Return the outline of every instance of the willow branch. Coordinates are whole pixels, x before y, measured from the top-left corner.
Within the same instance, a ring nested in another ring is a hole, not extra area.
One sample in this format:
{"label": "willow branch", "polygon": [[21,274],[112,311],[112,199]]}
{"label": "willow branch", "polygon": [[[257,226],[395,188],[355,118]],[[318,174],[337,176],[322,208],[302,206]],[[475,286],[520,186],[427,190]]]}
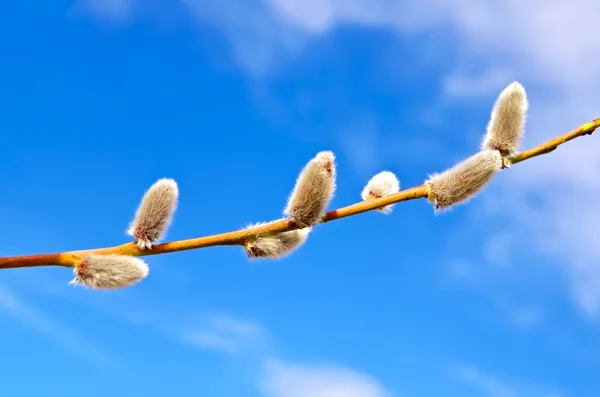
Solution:
{"label": "willow branch", "polygon": [[[46,266],[53,266],[74,267],[82,255],[90,253],[106,255],[115,254],[139,257],[219,246],[242,245],[247,240],[297,229],[301,227],[290,220],[281,220],[266,225],[213,235],[196,238],[164,243],[153,246],[151,250],[142,250],[133,242],[111,247],[48,254],[8,257],[0,258],[0,269]],[[326,223],[385,207],[392,204],[429,197],[428,187],[423,184],[388,196],[359,202],[348,206],[327,212],[321,219],[320,223]],[[529,159],[552,152],[561,145],[576,138],[586,135],[591,135],[600,125],[600,117],[567,133],[530,149],[505,159],[505,168]]]}

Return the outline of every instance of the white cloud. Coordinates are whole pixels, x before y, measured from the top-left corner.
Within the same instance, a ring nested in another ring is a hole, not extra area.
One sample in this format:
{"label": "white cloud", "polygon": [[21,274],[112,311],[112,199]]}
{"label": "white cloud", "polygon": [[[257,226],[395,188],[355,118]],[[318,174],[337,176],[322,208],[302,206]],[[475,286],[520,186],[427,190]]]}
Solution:
{"label": "white cloud", "polygon": [[557,78],[554,73],[568,69],[579,72],[558,77],[572,82],[588,80],[583,76],[592,74],[598,77],[599,71],[588,62],[594,57],[598,60],[600,52],[600,44],[593,35],[583,29],[575,29],[581,22],[581,15],[596,15],[600,10],[600,4],[592,0],[576,0],[568,3],[558,0],[545,1],[543,8],[536,2],[487,0],[481,1],[469,0],[458,2],[447,0],[432,0],[425,5],[417,0],[398,1],[392,0],[326,0],[322,1],[284,0],[265,0],[272,11],[282,19],[315,34],[322,33],[339,23],[354,23],[364,25],[390,26],[401,32],[408,32],[435,29],[448,29],[458,34],[461,46],[466,53],[486,55],[494,65],[515,64],[543,70],[546,77]]}
{"label": "white cloud", "polygon": [[234,355],[238,363],[245,363],[254,371],[258,366],[257,388],[266,397],[393,397],[374,377],[339,365],[324,364],[318,365],[303,364],[272,358],[274,353],[265,329],[256,321],[240,318],[225,314],[215,314],[207,317],[206,325],[201,329],[180,334],[184,341],[206,349]]}
{"label": "white cloud", "polygon": [[37,310],[25,302],[19,297],[4,286],[0,286],[0,309],[4,311],[18,320],[24,323],[43,336],[57,343],[78,356],[95,364],[106,365],[114,365],[115,363],[112,358],[95,344],[87,340],[78,333],[65,325]]}
{"label": "white cloud", "polygon": [[388,397],[392,396],[374,377],[343,367],[334,365],[310,365],[274,360],[267,360],[264,365],[262,376],[259,383],[259,387],[266,397]]}

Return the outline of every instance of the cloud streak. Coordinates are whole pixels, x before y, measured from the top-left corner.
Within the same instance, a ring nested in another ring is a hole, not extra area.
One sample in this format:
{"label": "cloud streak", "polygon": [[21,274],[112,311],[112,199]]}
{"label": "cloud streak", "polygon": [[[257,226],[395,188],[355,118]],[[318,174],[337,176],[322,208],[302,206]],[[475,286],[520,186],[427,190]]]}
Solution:
{"label": "cloud streak", "polygon": [[138,5],[136,0],[80,0],[74,5],[73,12],[96,19],[112,21],[113,22],[121,22],[132,18],[135,14]]}
{"label": "cloud streak", "polygon": [[529,383],[507,381],[482,371],[474,366],[461,365],[456,367],[453,372],[456,379],[468,386],[473,391],[479,392],[482,397],[564,397],[565,395],[561,390],[551,387],[546,387]]}
{"label": "cloud streak", "polygon": [[374,378],[366,374],[340,366],[330,365],[310,365],[270,359],[265,361],[263,368],[263,372],[259,381],[259,389],[264,393],[265,397],[391,397],[393,396]]}
{"label": "cloud streak", "polygon": [[87,340],[78,333],[65,325],[39,311],[24,301],[7,288],[0,285],[0,307],[3,311],[25,324],[38,333],[62,346],[74,354],[96,365],[115,365],[115,360],[95,344]]}
{"label": "cloud streak", "polygon": [[213,350],[229,354],[236,354],[249,352],[253,346],[262,345],[266,336],[264,330],[261,325],[254,321],[223,314],[213,314],[206,318],[203,326],[193,329],[186,329],[180,332],[181,339],[186,342],[205,349]]}

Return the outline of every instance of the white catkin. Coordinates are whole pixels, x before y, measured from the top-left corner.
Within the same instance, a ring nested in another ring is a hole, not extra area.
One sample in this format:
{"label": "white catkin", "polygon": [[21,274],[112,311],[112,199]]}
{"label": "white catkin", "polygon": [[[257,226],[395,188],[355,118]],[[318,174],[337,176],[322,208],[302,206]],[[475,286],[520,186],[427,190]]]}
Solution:
{"label": "white catkin", "polygon": [[513,82],[502,91],[495,102],[487,128],[487,132],[482,141],[481,149],[491,149],[498,150],[505,156],[515,153],[518,149],[523,136],[528,108],[528,102],[526,92],[523,86],[517,82]]}
{"label": "white catkin", "polygon": [[[247,241],[243,247],[248,257],[253,258],[281,258],[290,254],[299,248],[306,240],[311,230],[310,226],[306,228],[284,232]],[[248,228],[266,225],[267,223],[260,223],[248,226]]]}
{"label": "white catkin", "polygon": [[108,255],[88,254],[82,258],[82,263],[74,267],[75,278],[69,284],[78,284],[95,289],[113,290],[130,286],[144,279],[149,274],[149,269],[146,263],[142,260],[136,257],[112,254]]}
{"label": "white catkin", "polygon": [[293,191],[290,196],[284,214],[289,217],[297,224],[304,227],[311,226],[319,222],[331,200],[335,191],[336,185],[336,172],[335,157],[333,153],[329,151],[319,152],[304,168],[299,175]]}
{"label": "white catkin", "polygon": [[135,238],[140,249],[151,249],[153,244],[164,238],[167,230],[171,223],[173,215],[177,206],[178,194],[179,194],[177,185],[174,180],[163,178],[152,185],[144,195],[136,212],[134,219],[131,223],[127,233]]}
{"label": "white catkin", "polygon": [[[361,198],[364,200],[374,199],[391,195],[397,193],[400,189],[400,183],[395,174],[389,171],[382,171],[371,178],[361,193]],[[389,205],[376,210],[386,214],[390,214],[394,205]]]}
{"label": "white catkin", "polygon": [[459,163],[453,167],[441,173],[431,175],[429,179],[425,182],[429,187],[431,192],[430,201],[432,201],[436,210],[440,210],[447,209],[456,204],[465,202],[480,192],[483,188],[502,167],[502,157],[499,151],[487,149],[482,151]]}

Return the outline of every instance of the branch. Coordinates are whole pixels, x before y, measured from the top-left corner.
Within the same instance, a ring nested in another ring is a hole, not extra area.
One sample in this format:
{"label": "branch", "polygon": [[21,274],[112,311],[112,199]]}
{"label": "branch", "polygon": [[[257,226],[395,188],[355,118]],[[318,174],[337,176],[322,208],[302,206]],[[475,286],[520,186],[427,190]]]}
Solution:
{"label": "branch", "polygon": [[[81,262],[81,257],[86,254],[96,254],[103,255],[114,254],[138,257],[154,255],[219,246],[243,245],[247,240],[299,229],[303,227],[288,219],[284,219],[264,225],[225,233],[184,240],[169,242],[153,246],[152,249],[142,249],[134,242],[112,247],[73,251],[60,253],[7,257],[0,258],[0,269],[46,266],[54,266],[73,267]],[[397,203],[429,197],[431,191],[427,185],[423,184],[384,197],[367,200],[328,212],[320,219],[319,224],[327,223],[333,221],[375,210]],[[504,159],[504,168],[553,151],[563,144],[578,137],[592,134],[600,125],[600,117],[556,138],[525,151]]]}

